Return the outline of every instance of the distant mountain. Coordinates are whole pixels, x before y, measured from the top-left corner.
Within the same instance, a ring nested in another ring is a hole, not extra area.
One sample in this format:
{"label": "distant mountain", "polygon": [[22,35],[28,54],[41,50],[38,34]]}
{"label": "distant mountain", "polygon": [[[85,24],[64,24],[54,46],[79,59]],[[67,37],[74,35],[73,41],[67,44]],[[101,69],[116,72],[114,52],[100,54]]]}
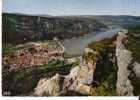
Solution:
{"label": "distant mountain", "polygon": [[2,36],[3,42],[16,42],[16,43],[32,41],[42,40],[53,39],[53,37],[57,36],[58,38],[62,39],[75,37],[90,33],[90,32],[99,31],[104,28],[106,28],[108,27],[96,19],[82,18],[79,17],[75,18],[69,18],[53,16],[40,15],[36,16],[37,15],[19,14],[3,13],[2,16],[2,29],[3,38]]}
{"label": "distant mountain", "polygon": [[140,16],[129,16],[122,15],[118,16],[97,16],[95,17],[99,20],[101,20],[105,22],[111,22],[115,24],[123,26],[126,25],[135,23],[140,22]]}
{"label": "distant mountain", "polygon": [[107,22],[108,22],[119,25],[123,25],[130,24],[138,22],[140,22],[140,16],[135,16],[121,15],[83,15],[77,16],[79,15],[75,16],[77,15],[73,16],[62,16],[60,17],[67,18],[80,18],[78,17],[83,18],[94,19],[99,20],[104,23]]}
{"label": "distant mountain", "polygon": [[15,13],[7,12],[3,12],[3,14],[10,14],[17,15],[30,16],[34,16],[47,17],[54,17],[52,15],[44,14],[29,14],[25,13],[13,12]]}

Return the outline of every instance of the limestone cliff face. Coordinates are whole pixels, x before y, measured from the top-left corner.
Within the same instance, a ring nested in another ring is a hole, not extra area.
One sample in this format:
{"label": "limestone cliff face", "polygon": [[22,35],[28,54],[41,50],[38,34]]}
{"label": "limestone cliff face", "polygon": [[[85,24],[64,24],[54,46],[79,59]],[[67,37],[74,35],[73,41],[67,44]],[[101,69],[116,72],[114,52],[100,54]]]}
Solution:
{"label": "limestone cliff face", "polygon": [[4,13],[2,17],[4,18],[2,18],[3,38],[3,42],[8,42],[15,43],[32,41],[41,40],[51,39],[56,36],[61,39],[70,38],[82,35],[91,32],[99,30],[102,28],[106,28],[106,26],[96,20],[85,19],[77,18],[72,18],[66,19],[68,18],[54,17],[48,17],[34,16],[26,15],[14,14],[10,14]]}
{"label": "limestone cliff face", "polygon": [[63,85],[61,81],[63,81],[63,77],[58,74],[56,74],[56,75],[49,79],[45,78],[40,80],[36,88],[35,89],[34,95],[39,96],[44,96],[42,95],[50,96],[48,95],[52,96],[56,96],[60,95],[61,91]]}
{"label": "limestone cliff face", "polygon": [[[126,39],[127,41],[127,32],[128,31],[124,30],[123,31],[118,33],[117,38],[114,46],[109,46],[107,42],[106,45],[101,51],[97,53],[96,49],[95,51],[95,46],[93,43],[92,45],[94,49],[89,48],[85,48],[85,53],[86,55],[82,57],[81,62],[77,67],[72,68],[69,74],[64,76],[59,75],[59,78],[63,78],[63,81],[61,81],[61,85],[52,81],[52,85],[55,84],[53,90],[52,89],[51,85],[48,86],[48,82],[49,80],[49,84],[51,84],[50,79],[48,79],[43,83],[41,85],[39,81],[37,88],[35,88],[35,94],[39,95],[43,95],[44,92],[47,93],[46,91],[51,91],[49,92],[50,94],[48,95],[71,95],[75,92],[83,95],[90,95],[91,89],[95,90],[94,85],[98,86],[102,85],[107,89],[116,90],[116,95],[127,96],[135,95],[139,95],[140,71],[140,64],[136,61],[135,61],[133,57],[132,52],[126,49],[124,43]],[[103,94],[97,93],[97,91],[92,94],[93,95],[105,95]],[[105,41],[100,41],[101,44],[106,42],[109,40],[103,40]],[[43,87],[47,87],[47,89],[40,89]],[[110,43],[109,41],[109,45],[111,43],[112,45],[112,39]],[[102,91],[100,92],[108,92],[106,91],[100,90]],[[68,93],[72,91],[72,92],[73,93],[69,94]],[[109,93],[112,95],[110,90]],[[56,93],[52,92],[54,91],[58,93]],[[98,45],[95,42],[96,46]],[[115,46],[116,48],[113,47]]]}
{"label": "limestone cliff face", "polygon": [[117,82],[116,87],[118,95],[124,95],[122,96],[126,95],[128,96],[133,95],[137,95],[134,93],[135,89],[135,85],[133,83],[137,82],[140,78],[140,64],[137,62],[133,60],[132,52],[126,49],[123,43],[123,40],[127,38],[127,31],[121,31],[123,32],[119,32],[117,37],[116,48],[116,52],[117,64],[118,68],[117,77]]}
{"label": "limestone cliff face", "polygon": [[[50,79],[45,78],[41,80],[40,81],[35,89],[35,90],[34,94],[38,96],[42,96],[44,93],[50,95],[50,96],[61,95],[68,95],[70,93],[71,96],[72,95],[77,95],[75,94],[69,92],[72,92],[71,91],[75,93],[79,93],[78,95],[88,95],[90,92],[91,86],[93,82],[93,76],[95,69],[96,64],[91,61],[89,61],[87,65],[82,62],[79,66],[74,66],[76,67],[72,68],[69,74],[64,76],[60,75],[56,75]],[[63,77],[63,82],[62,80],[60,84],[58,84],[59,79],[62,79]],[[52,81],[55,77],[55,80],[57,80],[57,83],[56,81]]]}
{"label": "limestone cliff face", "polygon": [[[59,85],[61,89],[62,90],[57,92],[60,92],[56,94],[61,95],[73,95],[68,93],[73,92],[79,93],[79,95],[90,95],[91,90],[93,87],[96,88],[96,86],[103,84],[109,89],[114,89],[114,85],[116,81],[116,66],[114,66],[115,62],[114,63],[115,49],[113,43],[112,45],[112,40],[113,42],[115,38],[111,39],[106,39],[102,41],[97,43],[99,45],[96,45],[96,43],[93,43],[91,47],[89,47],[85,48],[84,53],[84,55],[80,58],[82,58],[79,65],[72,68],[69,74],[64,76],[63,75],[64,79],[62,83],[61,82],[62,86]],[[47,87],[50,91],[52,87],[48,87],[48,80],[50,79],[46,79],[46,81],[42,84],[38,83],[36,90],[35,88],[35,94],[39,95],[44,95],[42,94],[47,92],[45,91],[47,90],[40,89],[43,87]],[[52,94],[48,94],[51,96],[54,95],[51,91],[50,93]],[[42,91],[38,94],[37,90],[38,91],[40,90]],[[56,84],[56,86],[58,85],[57,83],[53,83],[51,84]],[[57,88],[54,87],[54,91],[56,89],[57,91]]]}

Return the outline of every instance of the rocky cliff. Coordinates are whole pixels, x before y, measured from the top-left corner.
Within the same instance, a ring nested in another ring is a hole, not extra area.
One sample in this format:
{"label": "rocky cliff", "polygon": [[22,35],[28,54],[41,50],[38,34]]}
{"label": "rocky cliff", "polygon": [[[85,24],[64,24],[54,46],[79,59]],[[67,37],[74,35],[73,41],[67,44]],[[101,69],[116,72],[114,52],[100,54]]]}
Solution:
{"label": "rocky cliff", "polygon": [[[100,41],[89,44],[88,48],[85,48],[85,52],[81,60],[82,60],[81,63],[77,66],[71,69],[70,73],[66,76],[58,75],[55,76],[50,79],[45,79],[45,78],[41,80],[40,81],[35,89],[34,94],[39,96],[44,94],[49,95],[78,95],[86,95],[99,96],[104,95],[102,96],[116,95],[125,96],[138,95],[140,94],[139,90],[140,76],[140,64],[134,59],[133,52],[127,49],[125,46],[128,41],[128,34],[127,30],[122,30],[122,31],[118,33],[118,35],[113,37],[113,38],[108,39],[104,39]],[[51,84],[51,82],[55,77],[56,81]],[[47,80],[43,83],[47,83],[45,84],[41,84],[42,80]],[[43,87],[48,87],[44,89],[40,89]],[[60,79],[64,79],[61,82]],[[53,85],[55,84],[56,88]],[[61,85],[57,84],[60,83]]]}
{"label": "rocky cliff", "polygon": [[[44,94],[48,96],[53,96],[66,95],[64,96],[69,95],[69,96],[72,95],[89,95],[91,87],[90,85],[93,83],[93,77],[95,64],[91,61],[89,65],[87,66],[82,63],[80,65],[76,66],[73,68],[71,70],[69,74],[64,76],[57,74],[53,77],[49,79],[45,78],[39,81],[39,82],[37,86],[34,91],[34,95],[41,96],[45,95]],[[59,81],[62,80],[64,81]],[[42,88],[44,89],[41,89]]]}
{"label": "rocky cliff", "polygon": [[[41,79],[38,84],[34,91],[34,95],[41,96],[45,95],[50,96],[55,95],[53,96],[64,95],[76,95],[100,95],[113,95],[113,93],[109,93],[111,94],[108,93],[113,91],[109,91],[109,89],[113,89],[114,91],[114,82],[116,82],[116,79],[112,79],[116,77],[116,67],[112,65],[115,64],[113,55],[114,53],[114,45],[112,45],[112,40],[113,42],[115,38],[111,39],[106,39],[101,41],[98,46],[95,46],[97,42],[95,44],[93,43],[87,48],[85,48],[85,52],[81,60],[82,60],[80,64],[71,69],[70,73],[67,75],[61,76],[63,75],[58,75],[58,74],[53,77],[49,79],[45,78]],[[96,87],[102,86],[101,85],[105,86],[102,88],[106,89],[106,90],[102,92],[107,92],[103,94],[98,93],[94,94],[92,94],[95,89],[96,91]],[[57,80],[52,83],[51,83],[53,79]],[[63,81],[58,81],[61,79],[63,79]],[[44,87],[46,89],[41,89]],[[57,83],[61,82],[60,83],[60,84]],[[111,76],[114,75],[113,77]],[[102,44],[103,42],[103,46]],[[57,87],[54,87],[55,86]]]}
{"label": "rocky cliff", "polygon": [[117,91],[118,95],[129,95],[127,96],[134,95],[139,95],[140,93],[138,89],[139,89],[140,83],[139,85],[140,81],[140,64],[134,59],[133,52],[127,49],[125,45],[126,44],[126,40],[129,40],[127,39],[128,37],[128,33],[125,29],[124,31],[118,33],[116,45],[116,54],[118,70],[117,75],[117,85],[116,83]]}
{"label": "rocky cliff", "polygon": [[[50,57],[50,49],[44,45],[40,49],[40,46],[36,43],[35,43],[37,47],[35,49],[31,49],[20,50],[22,53],[26,51],[27,56],[35,58],[37,54],[38,63],[34,63],[33,66],[16,71],[10,72],[8,75],[3,69],[3,94],[6,95],[7,91],[12,94],[8,95],[25,95],[30,93],[35,96],[79,96],[83,95],[98,96],[109,96],[122,95],[120,96],[140,95],[140,66],[138,57],[139,51],[139,34],[131,34],[127,30],[123,30],[115,36],[111,38],[106,38],[100,41],[90,43],[84,51],[84,55],[79,58],[80,60],[78,64],[73,64],[76,59],[72,58],[68,59],[66,58],[61,60],[58,58],[41,65],[42,61],[42,58],[48,60],[42,56],[46,51],[49,56],[46,57]],[[63,56],[60,51],[57,53],[63,58]],[[59,48],[53,48],[53,50],[59,51]],[[132,50],[127,48],[129,47],[133,47]],[[132,40],[135,40],[132,46]],[[20,55],[26,58],[24,54]],[[5,69],[8,66],[3,66]],[[54,55],[52,52],[52,54],[52,58]],[[10,59],[9,63],[12,60]],[[27,46],[25,45],[25,47],[29,47]],[[19,58],[21,57],[16,56]],[[61,46],[56,46],[59,47]],[[65,50],[60,50],[61,51]]]}
{"label": "rocky cliff", "polygon": [[29,15],[13,14],[3,13],[2,16],[2,28],[3,38],[2,36],[3,42],[17,43],[21,43],[30,41],[45,40],[51,39],[56,36],[61,39],[76,37],[85,34],[92,32],[101,30],[103,28],[108,28],[104,24],[94,19],[82,18],[72,18],[54,17],[45,17]]}

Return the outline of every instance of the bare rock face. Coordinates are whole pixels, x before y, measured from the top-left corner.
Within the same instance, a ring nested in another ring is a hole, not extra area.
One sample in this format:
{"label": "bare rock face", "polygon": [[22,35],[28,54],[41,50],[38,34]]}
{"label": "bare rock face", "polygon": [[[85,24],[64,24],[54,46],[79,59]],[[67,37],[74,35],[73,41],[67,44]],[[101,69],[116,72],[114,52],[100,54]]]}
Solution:
{"label": "bare rock face", "polygon": [[129,76],[131,72],[128,70],[128,66],[130,65],[132,59],[131,52],[127,50],[125,50],[125,48],[122,42],[122,40],[126,37],[125,33],[121,32],[118,33],[118,34],[116,46],[116,55],[117,59],[118,71],[117,83],[116,88],[117,86],[117,91],[118,95],[133,95],[133,87],[129,79],[128,80],[128,76]]}
{"label": "bare rock face", "polygon": [[79,73],[80,68],[81,67],[77,66],[73,68],[72,68],[69,75],[66,77],[69,77],[73,79],[74,80],[78,75],[78,71]]}
{"label": "bare rock face", "polygon": [[[64,85],[63,89],[67,92],[70,91],[74,91],[79,93],[85,95],[89,94],[90,90],[90,86],[88,85],[92,84],[93,80],[93,75],[92,71],[90,71],[86,69],[84,69],[80,67],[78,68],[79,67],[72,69],[71,73],[66,77],[64,81]],[[77,73],[73,73],[73,70],[75,70],[78,69],[80,70],[74,71]]]}
{"label": "bare rock face", "polygon": [[39,96],[47,95],[48,96],[56,96],[60,95],[61,87],[62,84],[63,86],[63,83],[60,84],[60,82],[62,78],[59,74],[56,74],[55,76],[49,79],[45,78],[40,80],[36,88],[35,87],[34,95]]}
{"label": "bare rock face", "polygon": [[133,95],[133,87],[130,80],[129,81],[128,77],[130,74],[131,73],[128,69],[128,67],[132,59],[131,56],[131,52],[125,50],[121,50],[119,51],[118,49],[117,56],[118,68],[118,72],[117,87],[117,93],[120,95]]}
{"label": "bare rock face", "polygon": [[41,96],[45,95],[50,96],[67,95],[68,92],[73,91],[82,95],[88,95],[90,92],[91,87],[90,86],[93,82],[93,77],[94,69],[88,68],[90,67],[83,65],[79,65],[81,66],[77,66],[73,68],[72,68],[69,74],[65,76],[62,76],[57,74],[53,77],[49,79],[45,78],[40,80],[36,88],[35,89],[34,95]]}
{"label": "bare rock face", "polygon": [[75,67],[71,70],[70,74],[65,77],[63,90],[67,92],[70,91],[74,91],[79,93],[83,95],[88,95],[90,92],[91,87],[90,86],[93,82],[93,77],[95,69],[95,67],[96,63],[95,65],[92,61],[88,61],[88,64],[81,63],[79,66]]}
{"label": "bare rock face", "polygon": [[89,94],[90,93],[91,87],[87,85],[83,84],[80,83],[76,88],[75,90],[82,94]]}
{"label": "bare rock face", "polygon": [[[65,76],[62,76],[57,74],[53,77],[49,79],[47,78],[41,79],[38,83],[37,87],[33,90],[36,90],[34,91],[34,95],[41,96],[45,95],[46,96],[53,96],[64,95],[71,91],[73,91],[82,95],[88,95],[90,92],[91,86],[93,82],[93,76],[96,65],[93,61],[87,61],[88,64],[81,63],[80,65],[73,68],[71,70],[69,74]],[[92,51],[87,51],[90,52]],[[84,58],[83,59],[84,61]]]}
{"label": "bare rock face", "polygon": [[[119,32],[118,35],[116,45],[116,53],[117,61],[118,71],[117,78],[117,82],[116,86],[118,95],[129,95],[127,96],[135,95],[134,93],[135,89],[134,91],[134,85],[132,83],[134,80],[137,81],[136,78],[139,79],[140,79],[140,64],[133,60],[132,52],[128,50],[127,51],[123,43],[123,38],[124,40],[127,36],[125,31],[123,32]],[[133,79],[132,81],[129,77],[133,74],[132,73],[136,76],[134,77],[133,75]]]}
{"label": "bare rock face", "polygon": [[140,80],[140,64],[137,62],[136,62],[132,65],[134,66],[133,69],[137,78]]}

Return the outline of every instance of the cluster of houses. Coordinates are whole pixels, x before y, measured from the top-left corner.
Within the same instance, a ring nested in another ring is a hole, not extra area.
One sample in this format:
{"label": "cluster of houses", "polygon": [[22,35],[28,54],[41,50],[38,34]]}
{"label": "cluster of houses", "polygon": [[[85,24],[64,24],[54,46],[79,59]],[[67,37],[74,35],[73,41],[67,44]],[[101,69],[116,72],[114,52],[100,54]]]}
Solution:
{"label": "cluster of houses", "polygon": [[8,57],[8,63],[10,66],[10,70],[15,70],[28,67],[35,65],[40,65],[47,64],[50,60],[55,59],[63,59],[63,57],[62,57],[64,52],[63,51],[63,50],[60,45],[59,48],[53,48],[39,47],[35,47],[27,48],[19,50],[16,51],[18,52],[15,52],[12,56]]}

